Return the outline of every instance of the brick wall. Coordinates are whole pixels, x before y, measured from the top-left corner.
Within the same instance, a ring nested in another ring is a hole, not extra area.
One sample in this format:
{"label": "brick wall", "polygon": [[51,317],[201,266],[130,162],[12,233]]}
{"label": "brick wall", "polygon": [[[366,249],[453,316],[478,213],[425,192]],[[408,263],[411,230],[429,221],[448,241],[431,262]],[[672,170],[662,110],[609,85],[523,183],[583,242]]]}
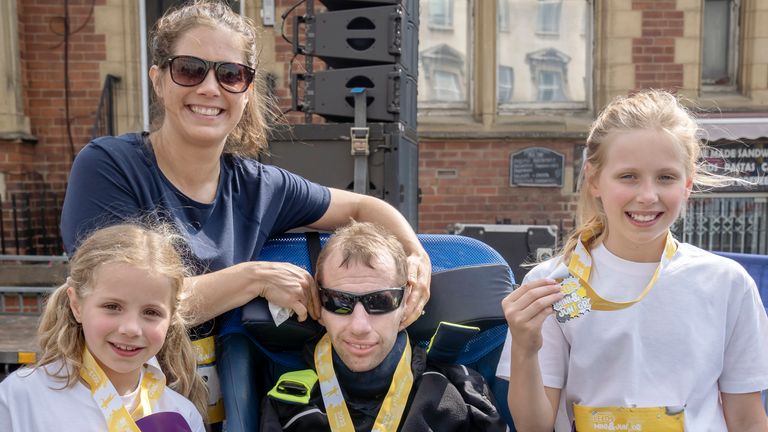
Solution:
{"label": "brick wall", "polygon": [[[290,73],[300,73],[306,71],[305,62],[307,57],[300,55],[294,57],[292,45],[285,41],[279,31],[282,13],[292,6],[296,4],[296,0],[277,0],[276,5],[276,24],[274,40],[275,46],[275,63],[282,66],[281,74],[276,83],[276,94],[281,110],[286,111],[291,105],[290,80]],[[300,5],[286,19],[284,26],[284,33],[290,41],[293,36],[293,17],[304,15],[307,7]],[[286,114],[286,119],[292,124],[305,123],[305,117],[304,113],[291,112]],[[312,64],[313,70],[325,70],[325,63],[315,57]],[[304,27],[299,29],[299,44],[304,46]],[[324,11],[323,5],[315,1],[315,12]],[[324,119],[318,116],[313,116],[312,123],[323,123]]]}
{"label": "brick wall", "polygon": [[20,23],[20,36],[23,46],[21,53],[24,78],[24,96],[33,134],[40,140],[34,147],[34,160],[28,169],[39,173],[41,180],[57,190],[63,190],[73,155],[73,146],[75,152],[89,140],[101,92],[99,65],[107,57],[104,35],[95,33],[91,6],[104,4],[106,0],[69,0],[69,75],[70,91],[69,120],[72,136],[72,147],[69,142],[65,109],[64,22],[65,12],[63,2],[56,0],[26,0],[18,3]]}
{"label": "brick wall", "polygon": [[683,37],[684,21],[684,15],[683,11],[676,10],[676,0],[633,0],[632,9],[642,11],[642,22],[641,27],[642,37],[633,39],[632,47],[633,61],[635,68],[635,88],[639,89],[652,87],[676,90],[683,86],[683,64],[675,64],[675,38]]}
{"label": "brick wall", "polygon": [[[3,205],[5,235],[10,238],[12,226],[10,200],[13,194],[25,194],[42,191],[60,193],[64,190],[73,155],[89,140],[101,92],[99,69],[101,63],[106,57],[105,35],[95,34],[92,7],[104,4],[106,0],[69,0],[69,102],[69,121],[65,113],[64,23],[65,19],[64,1],[56,0],[25,0],[17,2],[19,21],[19,36],[24,106],[25,112],[30,119],[31,133],[38,139],[37,143],[21,143],[2,146],[0,157],[0,171],[4,174],[7,193]],[[34,235],[39,236],[42,218],[33,198]],[[71,144],[67,131],[68,120],[71,127]],[[53,209],[45,218],[58,216]]]}
{"label": "brick wall", "polygon": [[[505,221],[519,223],[559,224],[560,220],[565,220],[567,229],[572,227],[572,220],[575,209],[572,177],[573,153],[577,142],[568,140],[548,141],[442,140],[423,140],[419,141],[419,182],[422,193],[422,199],[419,210],[419,223],[421,232],[444,233],[451,223],[494,223]],[[549,148],[565,155],[565,188],[511,187],[509,163],[511,153],[533,146]]]}

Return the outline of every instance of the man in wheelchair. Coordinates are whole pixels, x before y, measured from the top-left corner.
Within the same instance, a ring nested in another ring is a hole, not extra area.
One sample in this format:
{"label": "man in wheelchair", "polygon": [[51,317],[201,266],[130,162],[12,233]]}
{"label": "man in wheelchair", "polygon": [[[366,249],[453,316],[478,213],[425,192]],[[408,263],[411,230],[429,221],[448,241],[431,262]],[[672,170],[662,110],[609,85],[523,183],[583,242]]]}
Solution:
{"label": "man in wheelchair", "polygon": [[436,361],[421,347],[412,347],[406,331],[400,328],[404,319],[403,306],[411,288],[407,284],[407,258],[402,246],[394,236],[375,224],[353,222],[332,235],[318,257],[316,277],[322,310],[319,321],[327,331],[319,340],[309,343],[306,348],[307,363],[315,368],[284,374],[265,399],[262,408],[261,431],[324,431],[427,431],[504,431],[507,427],[496,408],[492,394],[481,375],[463,366]]}

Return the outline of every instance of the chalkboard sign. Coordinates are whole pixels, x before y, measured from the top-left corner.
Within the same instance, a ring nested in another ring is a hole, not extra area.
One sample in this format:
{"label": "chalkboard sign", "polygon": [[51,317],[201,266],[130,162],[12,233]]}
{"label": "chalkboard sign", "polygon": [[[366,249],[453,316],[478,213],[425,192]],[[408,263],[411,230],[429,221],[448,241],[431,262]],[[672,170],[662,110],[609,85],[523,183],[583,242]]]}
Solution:
{"label": "chalkboard sign", "polygon": [[540,147],[532,147],[512,154],[510,157],[510,185],[515,186],[556,187],[563,187],[564,160],[564,155],[549,149]]}

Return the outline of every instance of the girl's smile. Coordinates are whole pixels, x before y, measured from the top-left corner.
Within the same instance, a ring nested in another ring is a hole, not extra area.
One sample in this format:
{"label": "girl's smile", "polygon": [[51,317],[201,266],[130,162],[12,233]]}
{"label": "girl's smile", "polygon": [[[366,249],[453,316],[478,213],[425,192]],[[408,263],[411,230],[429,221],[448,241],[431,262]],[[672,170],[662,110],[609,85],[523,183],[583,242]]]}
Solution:
{"label": "girl's smile", "polygon": [[74,316],[82,325],[86,345],[120,395],[132,391],[137,385],[141,367],[163,347],[172,312],[172,287],[170,279],[126,263],[104,263],[94,271],[92,288],[82,299],[78,299],[71,287],[68,292]]}
{"label": "girl's smile", "polygon": [[591,194],[600,199],[607,221],[605,245],[614,254],[628,260],[642,262],[659,261],[668,229],[677,218],[690,193],[692,181],[688,178],[683,159],[677,144],[666,132],[653,129],[614,131],[605,138],[605,159],[598,175],[590,178],[589,186]]}

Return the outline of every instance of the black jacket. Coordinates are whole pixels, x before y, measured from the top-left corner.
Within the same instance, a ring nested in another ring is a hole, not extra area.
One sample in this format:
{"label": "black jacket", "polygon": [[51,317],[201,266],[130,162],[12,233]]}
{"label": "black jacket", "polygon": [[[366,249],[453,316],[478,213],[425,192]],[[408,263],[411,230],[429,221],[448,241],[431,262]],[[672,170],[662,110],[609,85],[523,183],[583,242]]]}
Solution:
{"label": "black jacket", "polygon": [[[476,372],[461,365],[426,362],[426,352],[416,346],[413,350],[412,365],[414,383],[399,431],[408,432],[434,431],[439,432],[465,431],[502,432],[506,430],[506,426],[495,406],[495,402],[491,392],[483,377]],[[321,432],[330,431],[322,397],[320,393],[319,384],[315,384],[308,404],[304,405],[292,403],[267,397],[263,400],[261,431],[266,432],[278,431],[297,432],[317,431]],[[353,404],[347,404],[357,432],[370,431],[383,398],[378,396],[371,401],[375,409],[357,410]]]}

